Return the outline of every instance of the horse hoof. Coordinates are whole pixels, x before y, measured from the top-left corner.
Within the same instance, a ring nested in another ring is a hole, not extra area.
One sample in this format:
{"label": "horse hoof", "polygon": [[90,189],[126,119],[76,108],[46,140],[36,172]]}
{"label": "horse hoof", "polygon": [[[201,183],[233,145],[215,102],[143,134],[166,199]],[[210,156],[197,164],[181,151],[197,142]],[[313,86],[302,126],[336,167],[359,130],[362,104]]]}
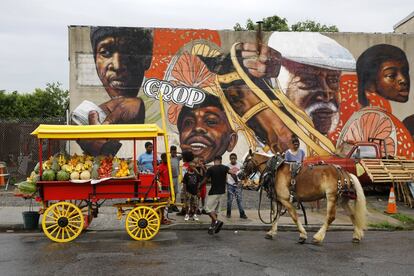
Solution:
{"label": "horse hoof", "polygon": [[273,238],[273,236],[269,234],[266,234],[265,236],[265,240],[266,239],[272,240]]}
{"label": "horse hoof", "polygon": [[360,240],[356,238],[353,238],[352,241],[352,243],[360,243]]}
{"label": "horse hoof", "polygon": [[298,241],[299,244],[304,244],[306,242],[306,238],[300,237]]}
{"label": "horse hoof", "polygon": [[321,245],[322,243],[322,242],[314,238],[313,240],[312,238],[312,244],[317,245]]}

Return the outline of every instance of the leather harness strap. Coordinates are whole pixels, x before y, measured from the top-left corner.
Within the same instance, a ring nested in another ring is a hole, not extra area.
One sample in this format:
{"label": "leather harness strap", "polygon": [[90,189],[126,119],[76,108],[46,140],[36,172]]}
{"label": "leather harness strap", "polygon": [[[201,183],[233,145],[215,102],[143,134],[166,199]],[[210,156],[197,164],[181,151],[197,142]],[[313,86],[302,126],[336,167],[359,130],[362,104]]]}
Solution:
{"label": "leather harness strap", "polygon": [[[259,98],[263,102],[281,119],[292,132],[299,136],[300,139],[314,151],[319,155],[325,156],[330,155],[333,151],[334,147],[331,141],[316,130],[310,122],[306,115],[295,106],[293,104],[281,91],[275,89],[271,89],[291,115],[293,115],[296,121],[293,120],[276,105],[247,75],[241,67],[237,59],[236,52],[236,47],[238,42],[231,47],[231,58],[234,66],[237,72],[245,82]],[[316,138],[317,142],[316,142],[310,137],[310,134]],[[318,143],[320,142],[328,148],[326,149]],[[302,127],[308,131],[308,133],[303,130]]]}
{"label": "leather harness strap", "polygon": [[233,72],[217,76],[220,83],[228,84],[236,80],[241,80],[241,78],[239,74],[235,71],[233,71]]}
{"label": "leather harness strap", "polygon": [[245,123],[247,123],[252,117],[265,109],[267,109],[268,108],[264,102],[259,102],[259,103],[250,108],[242,117],[241,120]]}

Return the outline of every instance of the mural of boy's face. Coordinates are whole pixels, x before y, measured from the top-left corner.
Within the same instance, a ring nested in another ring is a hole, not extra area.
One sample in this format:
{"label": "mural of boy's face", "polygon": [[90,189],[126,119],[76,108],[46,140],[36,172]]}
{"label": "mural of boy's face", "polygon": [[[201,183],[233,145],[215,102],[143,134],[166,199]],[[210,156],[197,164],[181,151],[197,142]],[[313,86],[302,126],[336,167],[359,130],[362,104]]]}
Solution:
{"label": "mural of boy's face", "polygon": [[129,41],[127,36],[122,36],[116,37],[112,36],[108,36],[99,41],[96,46],[96,67],[98,75],[110,97],[124,96],[127,97],[134,97],[138,94],[139,88],[143,80],[146,64],[147,57],[143,56],[134,45],[133,41]]}
{"label": "mural of boy's face", "polygon": [[180,146],[183,151],[188,150],[192,151],[195,156],[202,156],[207,163],[212,161],[215,156],[223,154],[226,150],[231,151],[237,143],[237,134],[231,129],[224,111],[215,106],[208,106],[194,109],[186,109],[187,111],[184,115],[181,121],[180,132]]}
{"label": "mural of boy's face", "polygon": [[407,102],[409,97],[410,82],[409,73],[409,66],[407,61],[397,60],[389,60],[381,63],[378,70],[376,80],[376,89],[378,94],[387,99],[399,102]]}

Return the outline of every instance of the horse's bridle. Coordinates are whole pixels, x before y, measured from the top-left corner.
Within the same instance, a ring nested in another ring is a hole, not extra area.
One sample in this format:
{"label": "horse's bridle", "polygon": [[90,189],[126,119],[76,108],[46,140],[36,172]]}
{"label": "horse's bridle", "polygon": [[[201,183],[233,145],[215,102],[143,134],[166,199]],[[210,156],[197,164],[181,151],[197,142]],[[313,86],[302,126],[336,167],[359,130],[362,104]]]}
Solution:
{"label": "horse's bridle", "polygon": [[249,175],[245,175],[246,178],[251,178],[259,171],[259,167],[264,164],[268,162],[267,160],[260,163],[256,162],[252,157],[253,156],[249,155],[249,158],[245,160],[243,164],[243,168],[242,173],[245,174],[245,169],[249,163],[249,162],[253,163],[253,167],[252,170]]}

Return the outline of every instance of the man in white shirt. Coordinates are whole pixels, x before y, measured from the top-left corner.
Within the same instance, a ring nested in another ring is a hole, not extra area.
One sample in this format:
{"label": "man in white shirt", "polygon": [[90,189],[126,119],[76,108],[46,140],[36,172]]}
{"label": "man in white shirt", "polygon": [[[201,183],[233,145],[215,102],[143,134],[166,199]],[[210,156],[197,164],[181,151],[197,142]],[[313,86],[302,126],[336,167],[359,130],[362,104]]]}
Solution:
{"label": "man in white shirt", "polygon": [[242,206],[242,186],[240,182],[240,179],[236,176],[241,166],[237,161],[237,155],[234,153],[230,153],[230,162],[227,166],[229,167],[231,174],[227,174],[227,218],[231,218],[231,212],[233,199],[235,196],[238,207],[241,219],[248,219]]}

